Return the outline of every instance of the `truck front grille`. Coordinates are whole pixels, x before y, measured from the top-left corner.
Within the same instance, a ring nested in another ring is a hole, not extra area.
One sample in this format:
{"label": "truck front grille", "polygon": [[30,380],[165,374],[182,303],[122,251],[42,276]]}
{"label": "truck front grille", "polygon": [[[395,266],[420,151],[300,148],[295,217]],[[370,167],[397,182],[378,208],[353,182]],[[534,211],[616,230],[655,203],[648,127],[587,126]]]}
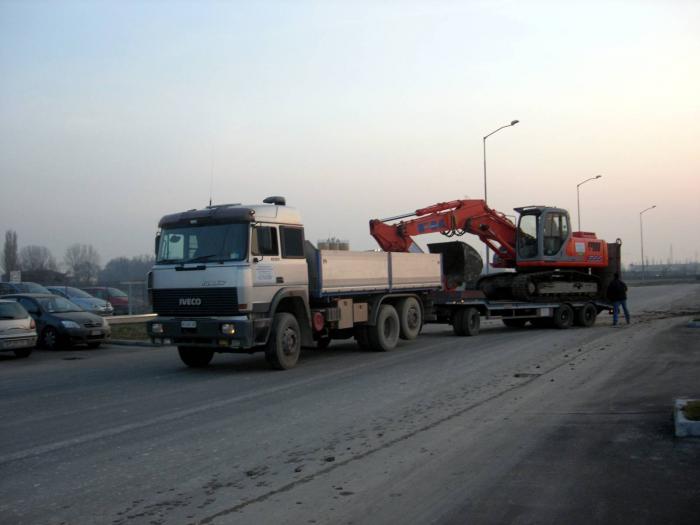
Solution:
{"label": "truck front grille", "polygon": [[159,315],[170,316],[210,316],[233,315],[238,314],[238,300],[236,288],[187,288],[183,289],[152,289],[153,312]]}

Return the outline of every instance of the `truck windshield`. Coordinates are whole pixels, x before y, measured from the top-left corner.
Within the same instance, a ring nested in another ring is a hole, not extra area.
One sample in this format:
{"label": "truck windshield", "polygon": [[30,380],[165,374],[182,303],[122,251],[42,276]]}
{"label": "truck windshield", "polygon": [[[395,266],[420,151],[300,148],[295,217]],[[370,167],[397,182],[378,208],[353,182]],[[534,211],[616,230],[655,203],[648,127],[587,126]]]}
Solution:
{"label": "truck windshield", "polygon": [[166,228],[161,233],[160,243],[157,262],[176,264],[192,262],[223,261],[236,261],[245,260],[247,253],[249,223],[232,223],[228,224],[220,224],[173,228]]}

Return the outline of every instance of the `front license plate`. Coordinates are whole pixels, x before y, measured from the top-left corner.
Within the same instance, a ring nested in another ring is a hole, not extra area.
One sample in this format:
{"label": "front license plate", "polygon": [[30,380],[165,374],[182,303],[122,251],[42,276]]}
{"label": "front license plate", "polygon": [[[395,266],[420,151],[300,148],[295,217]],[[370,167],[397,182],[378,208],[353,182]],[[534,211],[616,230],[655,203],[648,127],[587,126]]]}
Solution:
{"label": "front license plate", "polygon": [[103,333],[99,330],[92,330],[90,334],[92,336],[98,336],[102,334]]}
{"label": "front license plate", "polygon": [[197,322],[195,321],[188,320],[186,321],[181,321],[181,328],[189,328],[189,329],[198,327],[197,326]]}

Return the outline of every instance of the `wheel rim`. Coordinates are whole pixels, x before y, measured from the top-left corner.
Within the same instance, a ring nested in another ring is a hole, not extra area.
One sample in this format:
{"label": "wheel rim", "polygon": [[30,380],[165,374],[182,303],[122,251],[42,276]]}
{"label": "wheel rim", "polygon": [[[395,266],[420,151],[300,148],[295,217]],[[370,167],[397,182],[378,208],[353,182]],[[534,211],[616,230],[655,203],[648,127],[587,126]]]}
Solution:
{"label": "wheel rim", "polygon": [[416,307],[411,307],[407,314],[407,322],[410,328],[417,328],[419,325],[420,318],[418,310]]}
{"label": "wheel rim", "polygon": [[284,354],[288,356],[294,354],[296,350],[297,336],[296,332],[291,328],[287,328],[284,332],[282,338],[282,349]]}
{"label": "wheel rim", "polygon": [[53,330],[47,330],[44,335],[44,343],[47,347],[52,348],[55,346],[56,342],[56,336]]}

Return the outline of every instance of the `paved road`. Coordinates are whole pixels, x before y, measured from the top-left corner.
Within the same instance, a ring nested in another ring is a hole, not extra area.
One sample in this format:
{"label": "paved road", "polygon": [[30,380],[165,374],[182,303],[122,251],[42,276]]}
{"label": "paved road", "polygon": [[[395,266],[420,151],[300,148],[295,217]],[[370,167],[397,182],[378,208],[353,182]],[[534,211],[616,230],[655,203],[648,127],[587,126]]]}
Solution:
{"label": "paved road", "polygon": [[181,365],[174,350],[127,347],[35,353],[27,360],[0,357],[0,523],[94,523],[119,524],[212,523],[692,523],[700,510],[700,441],[674,441],[669,418],[672,397],[700,394],[697,370],[700,363],[700,331],[683,327],[689,315],[700,312],[700,284],[633,288],[630,302],[637,319],[631,327],[612,328],[606,313],[593,329],[549,330],[511,330],[491,321],[477,338],[454,338],[446,327],[428,327],[420,340],[383,354],[359,352],[352,343],[336,342],[326,351],[307,351],[296,370],[269,372],[261,356],[217,356],[210,369],[190,370]]}

